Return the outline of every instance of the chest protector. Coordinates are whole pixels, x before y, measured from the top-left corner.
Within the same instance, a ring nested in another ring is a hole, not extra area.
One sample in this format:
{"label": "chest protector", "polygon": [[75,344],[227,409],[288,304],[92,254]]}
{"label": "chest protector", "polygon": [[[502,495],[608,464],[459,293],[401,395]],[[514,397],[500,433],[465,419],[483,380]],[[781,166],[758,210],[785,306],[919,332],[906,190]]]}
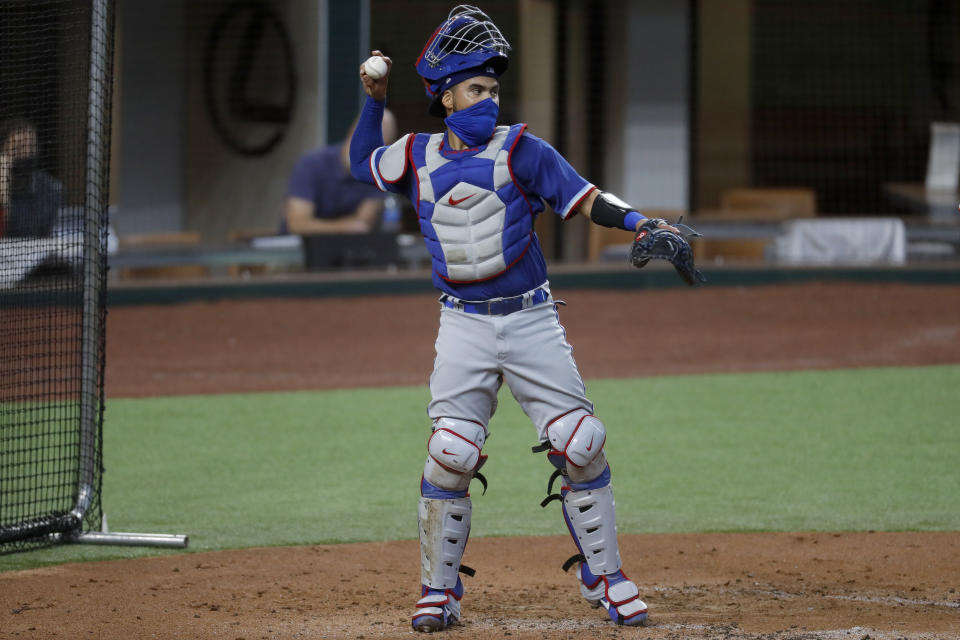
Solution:
{"label": "chest protector", "polygon": [[533,223],[536,212],[514,180],[511,167],[511,153],[527,125],[499,126],[489,143],[481,150],[467,150],[454,157],[445,157],[440,150],[445,134],[416,134],[408,143],[408,160],[416,171],[415,178],[418,190],[417,204],[420,227],[432,259],[433,269],[444,279],[453,283],[468,283],[491,279],[505,272],[524,255],[533,238]]}

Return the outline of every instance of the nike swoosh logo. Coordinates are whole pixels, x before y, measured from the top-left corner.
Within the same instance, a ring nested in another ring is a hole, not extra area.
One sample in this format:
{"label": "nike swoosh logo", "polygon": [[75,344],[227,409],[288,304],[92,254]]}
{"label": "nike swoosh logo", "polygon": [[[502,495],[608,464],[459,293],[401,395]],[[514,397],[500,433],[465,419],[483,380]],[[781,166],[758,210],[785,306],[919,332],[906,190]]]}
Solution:
{"label": "nike swoosh logo", "polygon": [[589,446],[586,447],[586,451],[591,451],[594,443],[594,437],[592,437]]}
{"label": "nike swoosh logo", "polygon": [[456,452],[451,452],[444,448],[442,451],[444,454],[449,455],[456,455]]}
{"label": "nike swoosh logo", "polygon": [[455,200],[452,195],[449,197],[448,202],[451,206],[455,206],[476,195],[477,194],[473,193],[463,198]]}

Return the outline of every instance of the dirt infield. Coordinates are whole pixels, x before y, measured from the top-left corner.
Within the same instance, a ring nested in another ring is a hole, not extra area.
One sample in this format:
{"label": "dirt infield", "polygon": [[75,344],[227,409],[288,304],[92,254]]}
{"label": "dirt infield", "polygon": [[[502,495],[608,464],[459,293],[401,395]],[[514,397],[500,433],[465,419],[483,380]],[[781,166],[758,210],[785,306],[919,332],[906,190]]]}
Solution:
{"label": "dirt infield", "polygon": [[[465,623],[449,631],[449,637],[477,639],[688,638],[960,638],[960,533],[801,533],[634,535],[620,536],[628,574],[638,583],[655,624],[641,629],[617,629],[580,599],[572,578],[557,567],[573,546],[566,537],[474,539],[463,561],[478,570],[464,600]],[[0,638],[325,638],[414,638],[408,622],[419,578],[417,542],[405,542],[243,550],[61,566],[0,574]],[[790,286],[621,293],[576,291],[556,293],[570,304],[560,313],[585,378],[739,371],[960,363],[960,286],[806,284]],[[107,397],[321,388],[425,383],[431,368],[438,307],[430,295],[342,300],[270,300],[113,309],[108,318]]]}
{"label": "dirt infield", "polygon": [[[556,560],[569,554],[571,544],[567,537],[472,539],[464,560],[478,570],[463,601],[465,623],[451,630],[450,637],[463,639],[708,638],[954,638],[960,628],[960,594],[956,593],[960,564],[960,542],[956,533],[803,534],[731,534],[622,536],[623,552],[635,567],[631,573],[649,603],[655,626],[639,629],[619,629],[582,601],[571,577],[560,570]],[[415,637],[408,624],[419,574],[416,541],[351,545],[258,549],[73,565],[0,574],[0,636],[7,638],[223,638],[252,640],[282,638],[338,639]]]}
{"label": "dirt infield", "polygon": [[[809,284],[796,286],[683,289],[650,292],[558,291],[555,296],[567,302],[560,315],[584,378],[724,372],[960,363],[960,287],[943,285],[861,285]],[[262,300],[116,308],[108,314],[106,390],[108,397],[426,384],[431,371],[438,320],[436,295],[314,300]]]}

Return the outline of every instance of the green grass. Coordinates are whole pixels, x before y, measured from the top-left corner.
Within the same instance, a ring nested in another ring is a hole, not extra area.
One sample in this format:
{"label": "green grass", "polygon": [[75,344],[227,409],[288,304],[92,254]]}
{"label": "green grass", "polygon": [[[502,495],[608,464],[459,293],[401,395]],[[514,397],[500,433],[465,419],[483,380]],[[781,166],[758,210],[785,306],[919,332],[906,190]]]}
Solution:
{"label": "green grass", "polygon": [[[960,530],[960,366],[932,367],[689,376],[589,381],[587,389],[608,429],[607,452],[611,463],[621,533],[769,530]],[[429,427],[426,387],[109,400],[106,413],[104,503],[111,531],[190,534],[190,551],[240,547],[413,538],[416,534],[415,505]],[[563,534],[559,504],[539,508],[551,468],[543,454],[531,454],[536,432],[505,389],[484,451],[491,457],[484,471],[491,484],[486,496],[474,482],[474,536]],[[68,546],[0,557],[0,571],[70,561],[180,552],[135,548]]]}

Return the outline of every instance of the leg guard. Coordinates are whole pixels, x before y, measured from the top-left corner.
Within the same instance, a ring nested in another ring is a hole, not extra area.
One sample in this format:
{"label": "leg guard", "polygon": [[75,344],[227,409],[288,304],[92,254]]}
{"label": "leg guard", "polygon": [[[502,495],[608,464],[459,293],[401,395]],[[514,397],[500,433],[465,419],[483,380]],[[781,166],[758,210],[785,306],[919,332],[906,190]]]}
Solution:
{"label": "leg guard", "polygon": [[418,505],[419,529],[421,548],[421,582],[430,587],[440,589],[452,589],[456,587],[460,565],[470,531],[472,508],[470,497],[451,499],[436,499],[421,497]]}
{"label": "leg guard", "polygon": [[419,530],[421,549],[421,598],[417,603],[412,625],[415,630],[428,632],[442,630],[460,619],[460,600],[463,594],[463,586],[458,574],[461,561],[469,535],[472,509],[469,497],[442,499],[421,497],[418,508]]}
{"label": "leg guard", "polygon": [[615,520],[615,507],[612,489],[609,484],[600,488],[577,491],[572,490],[563,492],[563,510],[570,532],[594,575],[605,575],[617,572],[622,565],[617,542]]}
{"label": "leg guard", "polygon": [[642,625],[647,617],[647,607],[639,597],[638,588],[624,575],[618,546],[615,519],[615,504],[610,481],[610,473],[603,449],[605,441],[605,427],[598,419],[581,408],[560,416],[548,426],[546,432],[550,443],[549,460],[558,468],[563,480],[561,494],[565,521],[583,560],[577,563],[577,575],[582,596],[595,607],[603,606],[612,620],[621,625]]}
{"label": "leg guard", "polygon": [[579,408],[555,418],[546,428],[550,448],[549,459],[558,468],[563,480],[561,495],[566,523],[574,540],[592,571],[597,575],[611,574],[619,570],[621,565],[616,535],[614,503],[609,469],[603,449],[605,441],[605,429],[603,423],[584,409]]}
{"label": "leg guard", "polygon": [[641,625],[647,620],[647,606],[639,597],[639,592],[635,584],[627,578],[623,572],[616,536],[615,509],[612,489],[609,484],[601,488],[576,491],[564,489],[563,494],[563,510],[568,527],[585,561],[577,564],[577,575],[581,593],[592,606],[603,606],[612,620],[619,625]]}
{"label": "leg guard", "polygon": [[470,421],[450,418],[439,418],[434,422],[432,434],[428,442],[428,455],[421,483],[421,496],[418,507],[419,532],[421,551],[421,598],[417,603],[412,625],[415,630],[428,632],[442,630],[460,619],[460,602],[464,589],[458,573],[470,530],[472,510],[468,489],[471,480],[487,458],[480,453],[486,437],[485,426]]}

